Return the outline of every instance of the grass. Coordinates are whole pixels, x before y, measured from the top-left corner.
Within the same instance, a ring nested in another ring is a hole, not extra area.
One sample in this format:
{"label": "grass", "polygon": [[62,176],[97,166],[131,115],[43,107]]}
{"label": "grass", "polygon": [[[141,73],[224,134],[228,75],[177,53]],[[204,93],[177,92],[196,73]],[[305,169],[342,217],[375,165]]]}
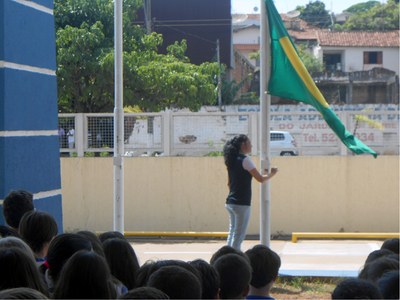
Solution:
{"label": "grass", "polygon": [[271,296],[278,300],[281,299],[331,299],[331,294],[334,289],[338,283],[342,280],[341,278],[315,277],[279,277],[275,283],[273,287],[271,292]]}

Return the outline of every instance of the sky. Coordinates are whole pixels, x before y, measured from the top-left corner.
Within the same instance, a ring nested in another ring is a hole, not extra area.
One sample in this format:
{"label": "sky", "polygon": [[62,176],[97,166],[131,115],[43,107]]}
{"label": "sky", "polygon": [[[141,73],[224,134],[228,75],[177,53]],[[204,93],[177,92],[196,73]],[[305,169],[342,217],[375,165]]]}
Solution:
{"label": "sky", "polygon": [[[260,9],[260,0],[231,0],[232,6],[232,13],[238,14],[242,13],[246,14],[250,13],[259,13]],[[322,0],[325,4],[326,9],[335,13],[340,13],[344,10],[355,4],[366,2],[369,0]],[[295,9],[299,4],[304,6],[310,2],[310,0],[274,0],[274,3],[279,13],[286,13]],[[386,3],[386,0],[377,0],[382,3]],[[258,10],[257,12],[253,11],[256,6]]]}

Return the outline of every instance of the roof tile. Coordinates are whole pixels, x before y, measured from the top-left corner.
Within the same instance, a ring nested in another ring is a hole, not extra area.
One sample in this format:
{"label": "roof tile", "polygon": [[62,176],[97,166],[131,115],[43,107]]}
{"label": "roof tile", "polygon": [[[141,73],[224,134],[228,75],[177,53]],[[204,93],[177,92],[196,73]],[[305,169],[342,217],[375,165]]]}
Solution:
{"label": "roof tile", "polygon": [[334,32],[318,30],[317,33],[318,39],[321,46],[335,46],[358,47],[400,47],[400,41],[399,30],[382,32],[368,32],[362,31],[340,32]]}

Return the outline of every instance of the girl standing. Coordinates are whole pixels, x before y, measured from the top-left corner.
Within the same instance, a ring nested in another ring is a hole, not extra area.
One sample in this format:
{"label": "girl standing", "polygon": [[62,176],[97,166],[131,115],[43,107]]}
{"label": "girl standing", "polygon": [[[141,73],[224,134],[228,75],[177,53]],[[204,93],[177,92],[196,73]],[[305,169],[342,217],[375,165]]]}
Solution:
{"label": "girl standing", "polygon": [[252,147],[250,139],[246,135],[241,134],[226,142],[223,149],[225,165],[227,166],[228,174],[228,180],[229,192],[225,206],[229,214],[230,222],[227,244],[232,247],[239,250],[245,236],[250,217],[251,199],[252,194],[251,187],[251,182],[253,177],[259,182],[264,182],[270,179],[278,172],[278,168],[271,168],[271,173],[266,175],[261,175],[252,160],[248,155],[251,151]]}

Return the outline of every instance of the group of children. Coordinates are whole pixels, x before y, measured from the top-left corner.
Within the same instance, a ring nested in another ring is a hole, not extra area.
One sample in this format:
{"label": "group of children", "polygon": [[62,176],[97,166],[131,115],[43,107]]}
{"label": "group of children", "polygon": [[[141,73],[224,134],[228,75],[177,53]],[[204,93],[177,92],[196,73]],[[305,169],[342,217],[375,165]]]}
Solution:
{"label": "group of children", "polygon": [[399,238],[387,239],[382,245],[381,249],[371,252],[368,256],[362,269],[357,278],[350,278],[345,280],[338,284],[332,294],[332,299],[399,299]]}
{"label": "group of children", "polygon": [[[172,260],[148,261],[140,265],[133,247],[121,233],[112,231],[98,235],[89,231],[58,234],[57,223],[50,214],[34,209],[32,193],[24,191],[13,191],[3,200],[3,214],[8,226],[0,225],[0,299],[139,299],[272,299],[271,290],[278,276],[281,260],[277,253],[263,245],[257,245],[243,252],[230,246],[224,246],[214,253],[209,262],[199,259],[188,262]],[[332,299],[399,299],[399,239],[392,239],[384,242],[381,249],[370,254],[358,278],[346,279],[339,283],[332,294]]]}

